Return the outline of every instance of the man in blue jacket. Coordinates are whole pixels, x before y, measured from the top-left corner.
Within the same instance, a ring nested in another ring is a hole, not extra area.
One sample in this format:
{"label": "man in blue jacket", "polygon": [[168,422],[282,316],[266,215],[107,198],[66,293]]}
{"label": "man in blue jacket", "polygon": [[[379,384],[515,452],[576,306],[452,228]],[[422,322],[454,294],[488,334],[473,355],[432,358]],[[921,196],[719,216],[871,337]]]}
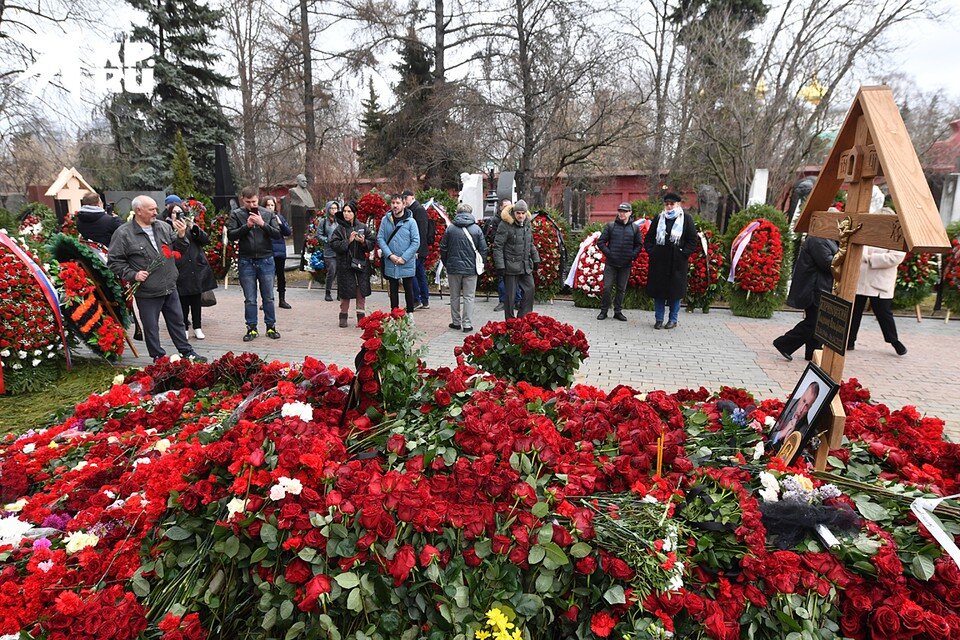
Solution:
{"label": "man in blue jacket", "polygon": [[399,307],[399,288],[402,281],[405,297],[406,311],[411,314],[414,310],[414,279],[416,272],[416,261],[417,251],[420,245],[420,237],[418,228],[411,211],[404,206],[404,197],[395,193],[391,198],[391,214],[383,217],[378,234],[378,245],[382,253],[384,276],[388,279],[390,290],[390,303],[392,309]]}

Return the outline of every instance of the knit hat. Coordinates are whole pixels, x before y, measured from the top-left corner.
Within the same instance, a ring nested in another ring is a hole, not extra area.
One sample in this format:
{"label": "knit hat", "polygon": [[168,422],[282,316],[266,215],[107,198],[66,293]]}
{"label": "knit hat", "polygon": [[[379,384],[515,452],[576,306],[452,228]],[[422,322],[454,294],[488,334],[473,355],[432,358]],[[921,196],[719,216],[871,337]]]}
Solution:
{"label": "knit hat", "polygon": [[514,204],[513,209],[516,213],[517,212],[521,211],[526,212],[528,211],[528,206],[524,199],[520,199]]}
{"label": "knit hat", "polygon": [[632,212],[632,208],[630,204],[626,202],[624,202],[619,205],[617,210],[620,211]]}
{"label": "knit hat", "polygon": [[667,192],[663,197],[663,201],[666,203],[679,203],[683,200],[681,196],[675,192]]}
{"label": "knit hat", "polygon": [[456,213],[465,213],[472,214],[473,210],[472,206],[467,203],[462,202],[457,205]]}
{"label": "knit hat", "polygon": [[178,204],[176,205],[182,204],[182,200],[178,195],[172,194],[166,197],[164,201],[164,206],[168,206],[172,204]]}

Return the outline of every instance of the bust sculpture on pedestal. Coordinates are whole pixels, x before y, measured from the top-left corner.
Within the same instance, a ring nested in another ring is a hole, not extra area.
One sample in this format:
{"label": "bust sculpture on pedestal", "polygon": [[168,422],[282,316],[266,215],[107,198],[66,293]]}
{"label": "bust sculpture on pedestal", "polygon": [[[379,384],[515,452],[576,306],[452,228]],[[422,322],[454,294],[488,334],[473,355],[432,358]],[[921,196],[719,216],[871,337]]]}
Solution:
{"label": "bust sculpture on pedestal", "polygon": [[285,200],[289,206],[285,212],[288,216],[293,231],[294,249],[296,253],[301,253],[303,249],[305,229],[315,210],[314,198],[308,189],[307,179],[303,173],[296,176],[296,186],[291,188]]}

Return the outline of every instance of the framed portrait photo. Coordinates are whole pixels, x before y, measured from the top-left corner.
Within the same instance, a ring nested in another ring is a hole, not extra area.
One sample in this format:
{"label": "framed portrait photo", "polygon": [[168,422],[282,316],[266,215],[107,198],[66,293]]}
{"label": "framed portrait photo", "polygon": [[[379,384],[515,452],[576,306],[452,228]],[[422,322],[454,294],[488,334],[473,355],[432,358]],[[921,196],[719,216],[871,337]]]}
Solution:
{"label": "framed portrait photo", "polygon": [[786,403],[784,409],[769,434],[769,446],[773,454],[778,455],[788,464],[792,464],[809,440],[819,432],[818,424],[839,388],[839,384],[833,380],[819,366],[809,363]]}

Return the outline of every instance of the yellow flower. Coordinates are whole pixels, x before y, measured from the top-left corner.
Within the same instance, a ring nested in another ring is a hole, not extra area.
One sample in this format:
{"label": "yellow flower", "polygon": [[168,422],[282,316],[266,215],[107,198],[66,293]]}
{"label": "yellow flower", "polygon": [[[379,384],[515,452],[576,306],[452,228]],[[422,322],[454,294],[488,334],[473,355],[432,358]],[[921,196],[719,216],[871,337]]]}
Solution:
{"label": "yellow flower", "polygon": [[481,630],[477,630],[474,636],[476,640],[487,640],[491,638],[491,634],[487,631]]}
{"label": "yellow flower", "polygon": [[500,632],[505,631],[513,627],[512,623],[510,623],[505,615],[498,608],[494,608],[487,612],[487,619],[489,626]]}
{"label": "yellow flower", "polygon": [[812,491],[814,487],[812,481],[808,477],[800,475],[794,475],[794,479],[797,483],[800,488],[806,491]]}

